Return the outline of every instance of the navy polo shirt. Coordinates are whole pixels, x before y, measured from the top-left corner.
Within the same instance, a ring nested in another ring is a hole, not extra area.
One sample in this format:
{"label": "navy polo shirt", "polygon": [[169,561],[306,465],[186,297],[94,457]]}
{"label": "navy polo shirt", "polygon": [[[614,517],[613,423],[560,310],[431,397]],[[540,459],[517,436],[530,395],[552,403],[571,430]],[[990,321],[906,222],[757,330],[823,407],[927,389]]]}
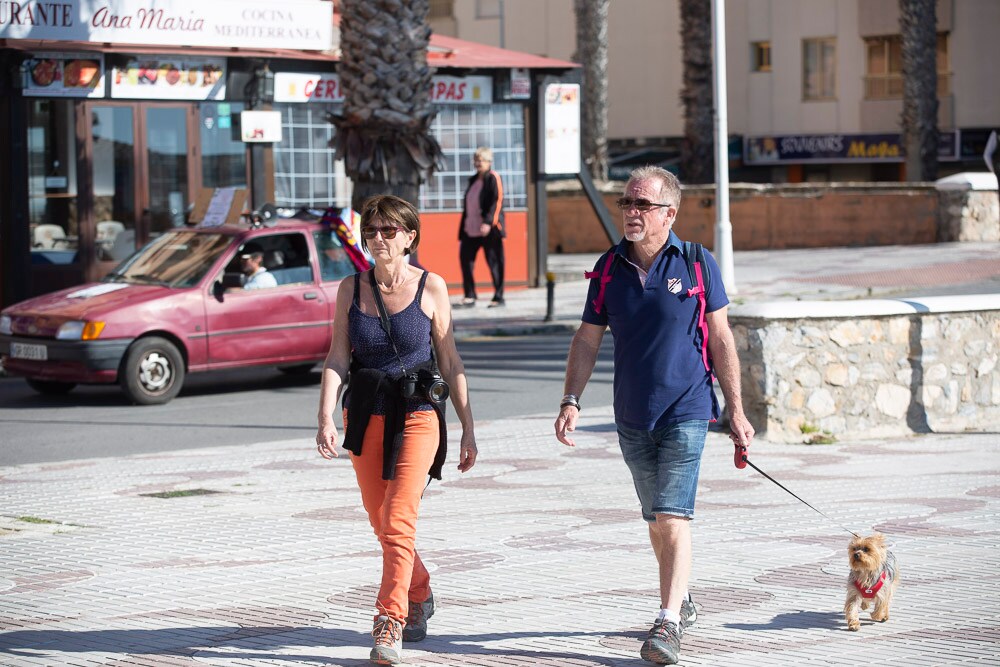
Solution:
{"label": "navy polo shirt", "polygon": [[[596,312],[594,302],[599,291],[600,279],[592,279],[582,319],[585,323],[609,327],[614,339],[614,408],[616,421],[627,427],[640,430],[651,430],[684,421],[697,419],[712,420],[718,417],[710,376],[705,369],[701,351],[701,335],[697,328],[698,316],[698,298],[686,294],[692,286],[679,238],[671,231],[666,245],[654,261],[643,285],[636,265],[628,261],[629,241],[624,239],[612,250],[616,256],[611,281],[607,284],[601,313]],[[702,275],[711,274],[706,300],[706,313],[718,310],[729,304],[716,260],[706,251]],[[594,271],[603,270],[603,262],[599,260]]]}

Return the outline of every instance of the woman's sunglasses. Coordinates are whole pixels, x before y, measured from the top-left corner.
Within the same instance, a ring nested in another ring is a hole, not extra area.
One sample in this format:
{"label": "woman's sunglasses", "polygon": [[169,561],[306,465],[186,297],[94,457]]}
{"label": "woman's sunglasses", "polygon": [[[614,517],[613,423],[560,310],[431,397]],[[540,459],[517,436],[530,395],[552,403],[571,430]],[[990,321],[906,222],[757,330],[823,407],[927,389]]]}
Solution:
{"label": "woman's sunglasses", "polygon": [[656,203],[644,198],[621,197],[616,200],[616,204],[619,209],[626,211],[634,207],[637,211],[644,212],[648,211],[653,208],[666,207],[671,207],[673,204],[665,203]]}
{"label": "woman's sunglasses", "polygon": [[366,239],[374,239],[377,234],[381,234],[383,239],[388,240],[393,239],[402,228],[397,226],[390,226],[376,227],[372,226],[363,228],[361,231],[362,236]]}

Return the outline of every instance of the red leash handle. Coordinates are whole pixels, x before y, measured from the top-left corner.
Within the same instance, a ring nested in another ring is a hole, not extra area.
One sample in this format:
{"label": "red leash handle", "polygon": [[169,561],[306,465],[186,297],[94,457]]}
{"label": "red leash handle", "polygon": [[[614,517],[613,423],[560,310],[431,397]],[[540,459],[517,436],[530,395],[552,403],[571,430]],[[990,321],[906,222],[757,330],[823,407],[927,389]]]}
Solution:
{"label": "red leash handle", "polygon": [[735,447],[734,458],[734,464],[737,469],[742,469],[746,467],[747,463],[747,447],[734,443]]}

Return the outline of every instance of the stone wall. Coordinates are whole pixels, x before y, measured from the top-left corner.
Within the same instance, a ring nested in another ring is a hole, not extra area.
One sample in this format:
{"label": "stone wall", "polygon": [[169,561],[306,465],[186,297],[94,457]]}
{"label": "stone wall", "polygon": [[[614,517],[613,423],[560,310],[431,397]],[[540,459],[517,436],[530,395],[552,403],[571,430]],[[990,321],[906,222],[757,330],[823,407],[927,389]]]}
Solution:
{"label": "stone wall", "polygon": [[997,191],[979,190],[939,190],[939,241],[1000,241],[1000,202]]}
{"label": "stone wall", "polygon": [[[1000,240],[1000,210],[997,205],[997,190],[971,190],[963,181],[955,190],[943,189],[932,184],[837,183],[764,185],[739,183],[730,186],[730,210],[733,244],[735,250],[920,244],[954,240]],[[548,206],[549,252],[578,253],[604,252],[611,243],[577,183],[550,184]],[[715,209],[715,187],[710,186],[684,186],[682,203],[675,228],[681,238],[712,246],[714,239]],[[607,183],[602,196],[618,225],[621,218],[613,203],[624,189],[624,183]]]}
{"label": "stone wall", "polygon": [[929,297],[919,301],[877,300],[850,302],[780,302],[734,307],[730,318],[741,357],[744,407],[752,423],[770,440],[788,442],[841,440],[902,435],[916,432],[987,431],[1000,429],[1000,295]]}

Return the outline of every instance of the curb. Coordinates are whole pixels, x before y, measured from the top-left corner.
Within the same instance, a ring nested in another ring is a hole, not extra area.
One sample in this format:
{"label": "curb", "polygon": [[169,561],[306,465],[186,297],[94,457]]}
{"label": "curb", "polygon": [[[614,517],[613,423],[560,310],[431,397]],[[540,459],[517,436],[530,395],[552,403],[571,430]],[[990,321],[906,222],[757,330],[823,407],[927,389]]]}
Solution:
{"label": "curb", "polygon": [[488,337],[496,338],[545,334],[568,333],[575,333],[581,322],[559,321],[552,322],[479,324],[465,325],[459,322],[455,322],[455,340],[463,340]]}

